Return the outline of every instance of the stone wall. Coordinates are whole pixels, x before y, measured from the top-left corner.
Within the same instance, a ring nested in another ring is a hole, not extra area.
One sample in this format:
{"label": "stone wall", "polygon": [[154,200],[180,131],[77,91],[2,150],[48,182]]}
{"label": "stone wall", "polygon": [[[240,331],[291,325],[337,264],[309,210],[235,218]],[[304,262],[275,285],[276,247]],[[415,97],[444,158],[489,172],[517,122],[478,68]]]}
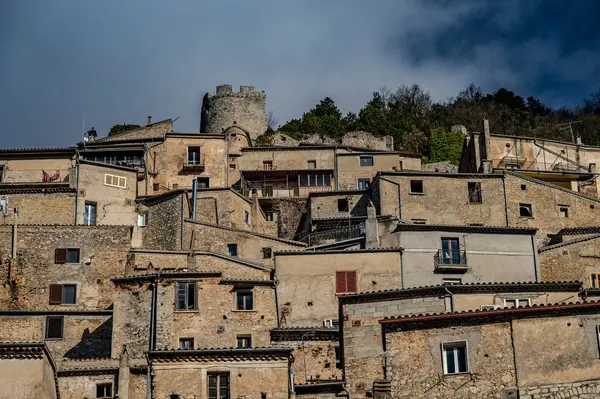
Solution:
{"label": "stone wall", "polygon": [[286,253],[276,254],[275,261],[276,274],[279,281],[278,290],[280,310],[283,306],[290,312],[282,313],[282,325],[297,326],[323,326],[323,319],[338,319],[338,307],[336,291],[336,271],[356,271],[358,292],[397,288],[401,286],[400,265],[400,251],[367,252],[363,251],[346,251],[337,253],[326,252]]}
{"label": "stone wall", "polygon": [[46,315],[16,315],[14,316],[0,316],[0,341],[9,342],[45,342],[52,357],[58,363],[70,360],[76,360],[96,358],[106,358],[111,356],[112,315],[64,315],[63,335],[62,339],[45,340],[45,331]]}
{"label": "stone wall", "polygon": [[520,399],[593,399],[600,396],[600,380],[594,379],[595,380],[584,381],[573,383],[551,384],[535,386],[520,390]]}
{"label": "stone wall", "polygon": [[114,374],[107,373],[105,374],[81,375],[60,377],[58,380],[59,389],[61,394],[61,399],[68,399],[95,398],[97,391],[97,384],[106,383],[112,383],[113,396],[115,393],[116,379]]}
{"label": "stone wall", "polygon": [[[89,309],[99,310],[106,309],[112,302],[113,289],[110,279],[121,275],[125,269],[125,264],[130,247],[131,227],[125,226],[41,226],[23,225],[18,227],[16,277],[16,284],[6,284],[0,287],[0,307],[7,309]],[[77,288],[76,297],[77,305],[49,305],[49,285],[62,283],[75,284]],[[4,276],[9,276],[7,259],[11,255],[12,226],[0,226],[0,249],[4,261],[0,265],[0,272]],[[78,248],[80,252],[79,263],[55,264],[55,252],[56,248]]]}
{"label": "stone wall", "polygon": [[548,281],[565,281],[572,280],[582,281],[585,287],[591,287],[590,273],[600,273],[600,267],[597,260],[600,256],[600,240],[594,234],[591,239],[570,244],[560,244],[540,250],[539,259],[542,279]]}
{"label": "stone wall", "polygon": [[71,192],[46,194],[42,193],[22,194],[11,194],[3,195],[1,188],[0,191],[0,197],[4,197],[8,199],[9,212],[6,216],[0,212],[0,224],[14,224],[14,217],[13,208],[19,208],[18,224],[55,224],[66,225],[74,223],[75,209],[75,193]]}
{"label": "stone wall", "polygon": [[[317,193],[311,195],[308,200],[309,216],[312,219],[342,218],[350,216],[354,217],[359,216],[367,216],[367,207],[371,199],[370,193],[364,192],[341,192],[339,193],[325,193],[321,194]],[[338,200],[348,200],[348,211],[340,211],[338,205]]]}
{"label": "stone wall", "polygon": [[269,346],[270,339],[269,330],[277,325],[276,310],[273,287],[267,286],[253,286],[254,309],[250,311],[240,311],[235,309],[235,296],[234,285],[227,285],[219,284],[219,279],[206,279],[198,279],[198,311],[174,311],[175,295],[175,283],[163,280],[159,286],[158,297],[159,305],[157,313],[157,349],[176,349],[179,345],[179,338],[194,338],[195,348],[236,347],[236,339],[237,335],[251,336],[252,347],[264,347]]}
{"label": "stone wall", "polygon": [[154,138],[163,137],[167,133],[173,131],[173,124],[171,119],[156,122],[133,130],[111,135],[104,138],[97,139],[96,142],[108,142],[118,140],[122,140],[133,141],[141,139]]}
{"label": "stone wall", "polygon": [[184,213],[186,208],[187,202],[185,195],[181,192],[174,192],[171,194],[167,194],[162,198],[157,199],[144,203],[148,208],[148,226],[144,227],[143,232],[143,246],[145,249],[168,250],[179,250],[181,247],[182,201],[184,205]]}
{"label": "stone wall", "polygon": [[[96,204],[96,224],[101,225],[128,225],[132,226],[137,224],[137,215],[135,203],[137,195],[137,172],[124,169],[85,163],[82,162],[79,168],[79,187],[80,191],[78,209],[77,224],[84,224],[84,207],[86,202],[90,202]],[[109,186],[105,184],[105,175],[108,174],[126,178],[126,188]]]}
{"label": "stone wall", "polygon": [[216,95],[206,93],[202,102],[200,131],[208,133],[220,133],[225,129],[235,124],[246,130],[252,139],[264,133],[267,128],[266,107],[266,95],[264,91],[261,92],[255,91],[253,86],[240,86],[239,92],[233,92],[231,85],[221,85],[216,87]]}
{"label": "stone wall", "polygon": [[[393,397],[398,398],[499,398],[505,398],[503,389],[516,386],[510,322],[484,325],[464,326],[457,328],[398,331],[386,334],[387,363],[388,377],[391,381]],[[468,342],[468,351],[469,373],[443,376],[441,345],[445,342],[466,341]]]}
{"label": "stone wall", "polygon": [[274,251],[289,250],[295,250],[303,248],[305,245],[301,243],[273,238],[263,235],[259,235],[249,231],[226,228],[219,226],[195,222],[185,221],[185,232],[184,247],[188,249],[190,248],[199,251],[209,251],[224,254],[228,254],[228,244],[237,244],[237,256],[241,258],[249,261],[271,265],[273,260],[264,256],[263,248],[270,248]]}
{"label": "stone wall", "polygon": [[270,399],[285,399],[289,398],[288,391],[289,380],[288,369],[288,360],[242,360],[193,362],[177,361],[170,363],[153,364],[153,395],[157,398],[167,398],[173,394],[178,394],[182,398],[192,398],[207,397],[205,393],[208,389],[208,372],[228,372],[230,376],[230,398],[242,397],[253,398],[260,398],[262,392]]}
{"label": "stone wall", "polygon": [[314,383],[318,382],[336,380],[341,380],[342,376],[342,370],[336,366],[336,350],[339,346],[338,341],[321,341],[305,340],[303,341],[286,341],[272,342],[273,346],[289,348],[293,348],[291,367],[295,371],[294,382],[296,384]]}
{"label": "stone wall", "polygon": [[379,138],[370,133],[362,131],[347,132],[342,138],[341,145],[346,146],[364,148],[382,151],[393,151],[394,147],[393,136],[386,136]]}
{"label": "stone wall", "polygon": [[117,284],[115,289],[114,300],[114,325],[112,341],[112,351],[113,357],[117,357],[123,346],[126,345],[131,359],[143,359],[145,351],[149,349],[150,330],[149,326],[150,322],[152,302],[152,287],[149,283],[138,284],[135,282],[131,284]]}

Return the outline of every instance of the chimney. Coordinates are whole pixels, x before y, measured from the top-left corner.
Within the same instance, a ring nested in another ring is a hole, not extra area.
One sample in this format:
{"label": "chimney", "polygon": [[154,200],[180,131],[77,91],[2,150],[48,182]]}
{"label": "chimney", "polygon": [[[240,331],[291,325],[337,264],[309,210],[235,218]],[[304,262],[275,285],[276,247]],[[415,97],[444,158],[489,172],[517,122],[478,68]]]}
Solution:
{"label": "chimney", "polygon": [[484,117],[483,120],[483,128],[484,152],[481,156],[482,160],[482,173],[491,173],[491,153],[490,134],[490,130],[488,118]]}
{"label": "chimney", "polygon": [[376,210],[374,206],[372,200],[367,207],[367,218],[365,222],[365,243],[367,249],[379,248],[380,244],[379,239],[378,223],[376,214]]}
{"label": "chimney", "polygon": [[153,124],[152,123],[152,116],[148,116],[148,120],[147,125]]}
{"label": "chimney", "polygon": [[251,216],[252,228],[256,228],[258,225],[258,216],[260,212],[260,208],[257,189],[252,189],[252,206],[251,210],[252,214]]}
{"label": "chimney", "polygon": [[128,351],[126,345],[123,345],[119,360],[118,388],[118,397],[121,399],[129,399],[130,371],[130,364]]}

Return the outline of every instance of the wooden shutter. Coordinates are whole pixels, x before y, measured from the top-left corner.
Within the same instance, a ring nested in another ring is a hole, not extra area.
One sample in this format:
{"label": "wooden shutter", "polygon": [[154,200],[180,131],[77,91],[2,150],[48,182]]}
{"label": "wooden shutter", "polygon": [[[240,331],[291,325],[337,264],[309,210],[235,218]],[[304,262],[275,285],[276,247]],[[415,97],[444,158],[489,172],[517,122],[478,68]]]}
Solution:
{"label": "wooden shutter", "polygon": [[346,272],[347,287],[346,292],[357,292],[357,281],[356,272],[354,271],[353,271]]}
{"label": "wooden shutter", "polygon": [[62,304],[62,285],[58,284],[51,284],[50,287],[50,293],[49,304]]}
{"label": "wooden shutter", "polygon": [[346,272],[336,272],[336,293],[342,293],[346,292],[347,279],[346,278]]}
{"label": "wooden shutter", "polygon": [[55,264],[62,264],[66,263],[67,257],[67,249],[55,249]]}

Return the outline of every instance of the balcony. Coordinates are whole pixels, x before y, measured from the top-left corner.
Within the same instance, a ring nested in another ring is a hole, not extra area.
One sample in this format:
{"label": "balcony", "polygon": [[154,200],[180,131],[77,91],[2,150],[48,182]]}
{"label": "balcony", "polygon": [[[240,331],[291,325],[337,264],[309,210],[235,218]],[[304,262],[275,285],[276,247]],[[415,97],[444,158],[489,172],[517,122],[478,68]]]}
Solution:
{"label": "balcony", "polygon": [[454,273],[466,272],[468,269],[466,255],[466,251],[462,250],[449,250],[439,249],[434,258],[434,266],[436,272],[456,272]]}
{"label": "balcony", "polygon": [[187,173],[194,174],[201,173],[204,171],[205,167],[203,160],[198,160],[190,162],[189,161],[182,164],[181,172],[184,174]]}

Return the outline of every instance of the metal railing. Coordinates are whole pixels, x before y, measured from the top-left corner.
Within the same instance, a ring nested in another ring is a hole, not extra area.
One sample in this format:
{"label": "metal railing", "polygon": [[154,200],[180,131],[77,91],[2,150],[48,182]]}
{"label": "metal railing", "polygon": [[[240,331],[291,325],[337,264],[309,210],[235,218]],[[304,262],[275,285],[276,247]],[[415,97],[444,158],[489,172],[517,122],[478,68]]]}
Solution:
{"label": "metal railing", "polygon": [[568,172],[587,173],[590,171],[583,167],[572,164],[565,161],[551,163],[547,162],[534,161],[518,158],[498,158],[492,160],[492,166],[495,168],[518,169],[520,170],[539,171]]}
{"label": "metal railing", "polygon": [[434,266],[436,270],[451,269],[466,269],[467,265],[466,250],[452,250],[440,249],[434,256]]}
{"label": "metal railing", "polygon": [[308,233],[299,240],[305,242],[311,245],[317,245],[323,243],[341,241],[361,237],[365,232],[364,223],[354,225],[341,227],[323,231]]}

